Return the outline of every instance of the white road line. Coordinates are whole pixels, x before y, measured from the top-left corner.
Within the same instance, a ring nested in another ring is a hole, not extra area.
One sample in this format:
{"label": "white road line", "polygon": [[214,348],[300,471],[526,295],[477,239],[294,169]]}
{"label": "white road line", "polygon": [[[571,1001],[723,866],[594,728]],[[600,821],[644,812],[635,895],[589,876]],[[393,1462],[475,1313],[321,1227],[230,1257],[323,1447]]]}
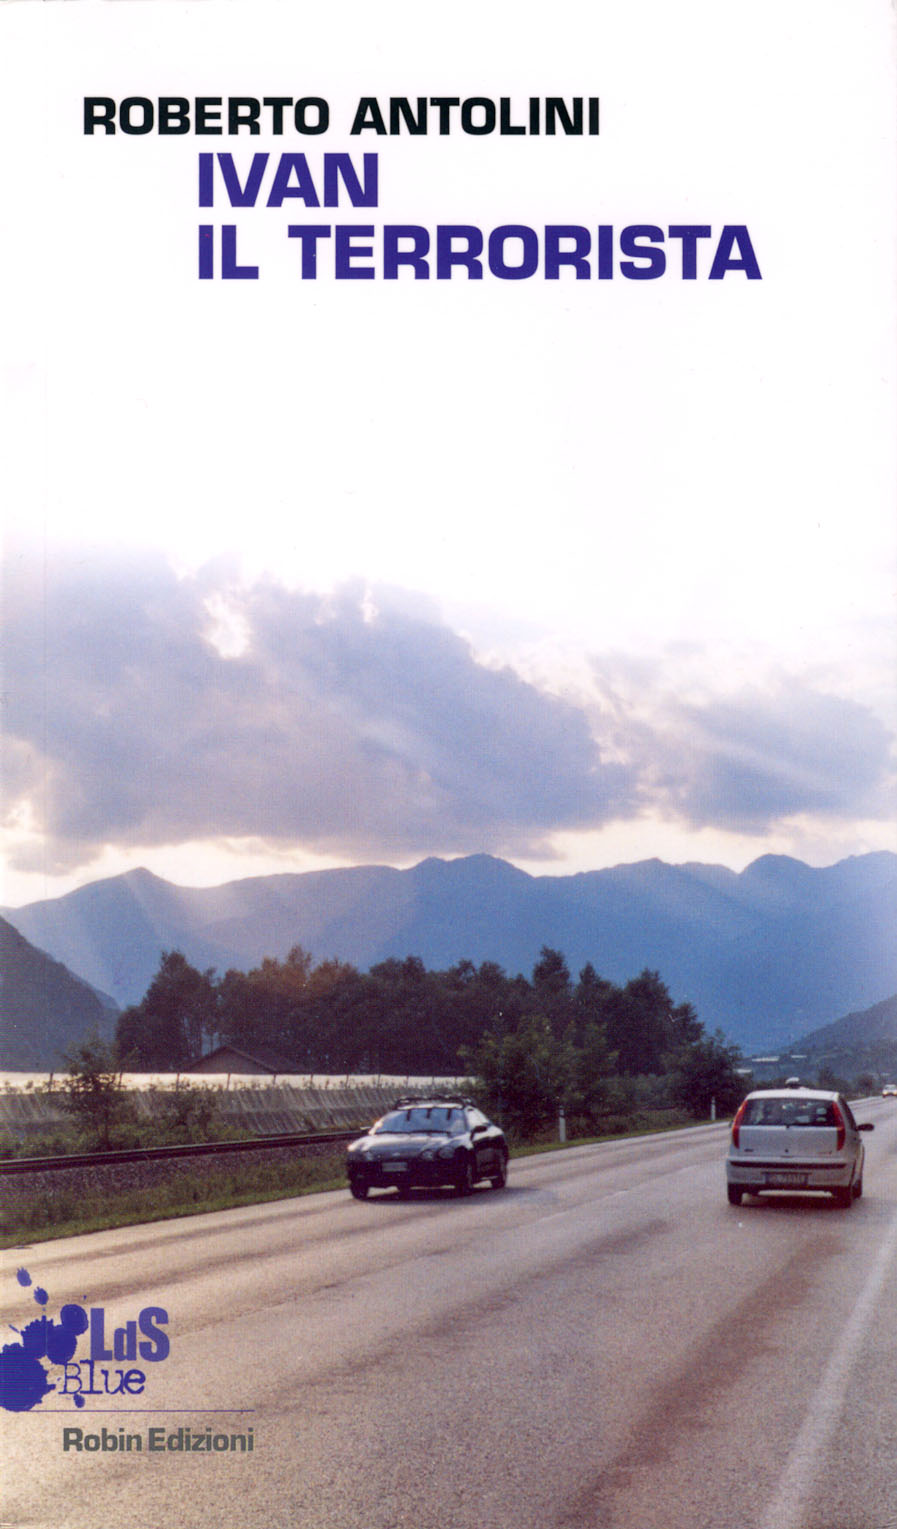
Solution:
{"label": "white road line", "polygon": [[887,1278],[889,1265],[897,1250],[897,1216],[895,1214],[871,1271],[814,1396],[771,1503],[760,1529],[799,1529],[802,1508],[806,1505],[814,1481],[818,1480],[819,1459],[828,1446],[844,1406],[847,1380],[866,1332],[871,1314]]}

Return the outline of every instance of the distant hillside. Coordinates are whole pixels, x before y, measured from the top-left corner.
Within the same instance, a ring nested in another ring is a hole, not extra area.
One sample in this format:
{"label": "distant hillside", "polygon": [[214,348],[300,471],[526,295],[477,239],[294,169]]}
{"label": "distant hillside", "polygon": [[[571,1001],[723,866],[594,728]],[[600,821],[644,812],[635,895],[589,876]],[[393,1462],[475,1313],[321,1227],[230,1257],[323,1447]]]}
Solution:
{"label": "distant hillside", "polygon": [[499,859],[481,855],[450,861],[429,859],[406,871],[376,866],[245,879],[210,889],[179,888],[141,869],[91,884],[60,898],[5,912],[24,935],[123,1005],[140,1000],[157,969],[161,950],[180,950],[197,968],[248,969],[267,955],[282,958],[298,942],[318,960],[337,957],[364,969],[391,956],[417,955],[430,968],[445,969],[461,959],[497,961],[508,973],[530,973],[543,943],[562,950],[574,975],[589,960],[600,974],[621,985],[646,967],[658,970],[676,1002],[691,1000],[709,1032],[718,1027],[749,1050],[769,1046],[784,1035],[806,1033],[897,992],[897,855],[881,851],[817,869],[787,857],[763,856],[738,874],[720,866],[649,861],[570,876],[533,877]]}
{"label": "distant hillside", "polygon": [[117,1005],[97,992],[60,963],[32,945],[5,920],[0,917],[0,1034],[2,1038],[2,1065],[9,1069],[27,1071],[61,1067],[64,1053],[93,1028],[109,1035]]}
{"label": "distant hillside", "polygon": [[802,1036],[788,1047],[791,1051],[806,1054],[811,1064],[826,1064],[839,1076],[854,1078],[865,1072],[897,1081],[897,995],[862,1011],[851,1013],[832,1023]]}

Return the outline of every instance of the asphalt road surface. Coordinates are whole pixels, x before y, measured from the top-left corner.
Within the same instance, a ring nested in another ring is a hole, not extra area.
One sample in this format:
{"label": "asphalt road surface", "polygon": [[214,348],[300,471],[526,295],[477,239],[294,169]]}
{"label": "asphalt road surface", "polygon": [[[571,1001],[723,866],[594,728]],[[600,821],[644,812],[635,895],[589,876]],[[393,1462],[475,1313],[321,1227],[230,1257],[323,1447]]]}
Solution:
{"label": "asphalt road surface", "polygon": [[[90,1395],[79,1409],[59,1365],[49,1372],[58,1389],[26,1412],[3,1411],[3,1524],[35,1529],[513,1529],[894,1529],[897,1524],[897,1100],[874,1100],[857,1109],[877,1127],[868,1137],[865,1197],[847,1212],[823,1197],[725,1203],[725,1125],[515,1161],[506,1192],[480,1187],[469,1200],[429,1192],[410,1200],[330,1194],[17,1249],[5,1256],[0,1317],[6,1342],[42,1308],[55,1320],[66,1303],[104,1311],[94,1385],[131,1373],[126,1394]],[[153,1325],[171,1339],[166,1359],[129,1358],[132,1338],[159,1352]],[[71,1384],[86,1383],[86,1333],[69,1370]],[[127,1329],[153,1306],[168,1314],[144,1317],[148,1332]],[[113,1355],[117,1327],[123,1361]]]}

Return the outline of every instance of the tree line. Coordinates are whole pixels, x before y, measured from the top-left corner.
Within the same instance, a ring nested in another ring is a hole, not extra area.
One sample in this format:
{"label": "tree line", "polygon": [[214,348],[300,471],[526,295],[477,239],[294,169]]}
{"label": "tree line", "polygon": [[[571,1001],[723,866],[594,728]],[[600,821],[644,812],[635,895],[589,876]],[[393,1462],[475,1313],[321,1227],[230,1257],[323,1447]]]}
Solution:
{"label": "tree line", "polygon": [[179,951],[163,952],[158,970],[141,1002],[119,1015],[114,1048],[120,1067],[137,1071],[179,1071],[216,1044],[227,1043],[248,1053],[276,1059],[277,1070],[308,1073],[457,1075],[461,1071],[478,1081],[485,1106],[529,1135],[564,1103],[586,1128],[632,1095],[634,1079],[666,1079],[659,1096],[698,1115],[709,1113],[711,1097],[722,1112],[734,1107],[743,1090],[737,1049],[727,1045],[719,1032],[708,1038],[691,1003],[675,1003],[657,971],[646,970],[621,986],[601,977],[589,962],[574,980],[562,952],[544,945],[529,977],[508,975],[497,963],[463,960],[443,971],[428,970],[418,957],[391,958],[364,971],[334,959],[318,963],[298,945],[282,960],[266,958],[250,972],[196,970]]}

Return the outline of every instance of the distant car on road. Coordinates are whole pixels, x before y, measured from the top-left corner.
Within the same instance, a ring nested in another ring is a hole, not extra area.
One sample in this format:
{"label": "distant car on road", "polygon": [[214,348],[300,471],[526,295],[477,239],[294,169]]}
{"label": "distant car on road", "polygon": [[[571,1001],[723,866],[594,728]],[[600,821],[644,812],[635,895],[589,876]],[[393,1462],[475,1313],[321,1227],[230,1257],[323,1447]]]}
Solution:
{"label": "distant car on road", "polygon": [[469,1194],[480,1180],[489,1179],[494,1189],[504,1189],[507,1179],[508,1149],[504,1133],[469,1100],[459,1096],[435,1094],[431,1096],[407,1096],[397,1099],[393,1109],[371,1127],[367,1134],[349,1145],[346,1166],[352,1196],[363,1200],[371,1188],[396,1189],[401,1196],[416,1187],[449,1185],[460,1195]]}
{"label": "distant car on road", "polygon": [[870,1122],[858,1126],[848,1103],[842,1094],[799,1087],[755,1091],[747,1096],[734,1117],[726,1165],[729,1204],[740,1205],[743,1195],[777,1191],[825,1191],[846,1209],[862,1194],[865,1151],[860,1133],[875,1129]]}
{"label": "distant car on road", "polygon": [[897,1097],[897,1083],[886,1083],[882,1089],[882,1097],[894,1096]]}

